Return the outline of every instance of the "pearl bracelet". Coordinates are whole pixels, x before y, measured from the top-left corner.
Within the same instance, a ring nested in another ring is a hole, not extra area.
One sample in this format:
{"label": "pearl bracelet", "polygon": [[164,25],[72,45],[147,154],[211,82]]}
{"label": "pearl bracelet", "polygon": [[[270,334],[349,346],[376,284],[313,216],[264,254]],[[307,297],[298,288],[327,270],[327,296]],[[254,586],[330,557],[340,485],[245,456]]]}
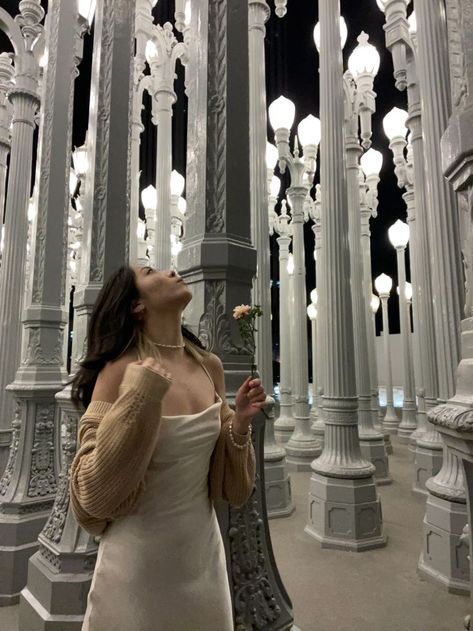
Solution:
{"label": "pearl bracelet", "polygon": [[252,429],[252,425],[250,424],[248,429],[248,433],[245,435],[238,434],[236,435],[242,436],[246,436],[247,438],[246,442],[243,444],[239,444],[235,442],[233,430],[233,424],[234,423],[230,422],[229,429],[229,434],[232,445],[237,449],[242,450],[246,449],[248,445],[249,445],[251,441]]}

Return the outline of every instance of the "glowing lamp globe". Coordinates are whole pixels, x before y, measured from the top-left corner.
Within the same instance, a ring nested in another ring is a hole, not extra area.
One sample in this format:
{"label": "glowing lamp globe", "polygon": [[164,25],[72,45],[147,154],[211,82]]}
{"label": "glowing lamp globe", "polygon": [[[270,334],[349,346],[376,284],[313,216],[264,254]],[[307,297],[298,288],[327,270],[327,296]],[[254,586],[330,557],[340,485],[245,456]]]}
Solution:
{"label": "glowing lamp globe", "polygon": [[395,107],[383,118],[383,126],[386,136],[391,140],[396,137],[405,137],[407,133],[406,121],[408,117],[408,111]]}
{"label": "glowing lamp globe", "polygon": [[310,294],[310,298],[312,303],[315,305],[317,305],[318,301],[318,293],[317,289],[313,289]]}
{"label": "glowing lamp globe", "polygon": [[156,210],[157,206],[157,193],[156,188],[152,185],[150,185],[142,191],[141,196],[142,202],[145,209],[152,209]]}
{"label": "glowing lamp globe", "polygon": [[267,141],[266,146],[266,163],[267,169],[274,169],[278,160],[278,151],[275,145]]}
{"label": "glowing lamp globe", "polygon": [[158,50],[155,43],[151,40],[148,40],[148,41],[145,48],[145,56],[148,63],[149,64],[150,64],[157,58],[158,54]]}
{"label": "glowing lamp globe", "polygon": [[78,182],[78,178],[74,170],[75,169],[70,169],[69,188],[69,192],[71,197],[73,196],[76,190]]}
{"label": "glowing lamp globe", "polygon": [[292,276],[294,272],[294,259],[292,254],[289,254],[287,264],[287,271],[290,276]]}
{"label": "glowing lamp globe", "polygon": [[379,176],[380,171],[382,167],[383,161],[383,157],[382,153],[372,148],[371,148],[365,153],[364,153],[360,160],[360,164],[363,171],[366,177],[373,175]]}
{"label": "glowing lamp globe", "polygon": [[[341,48],[343,49],[345,45],[347,38],[348,31],[347,30],[347,26],[344,18],[341,15],[340,20],[340,30]],[[320,30],[320,24],[319,22],[314,27],[313,35],[315,46],[320,53],[320,43],[321,39]]]}
{"label": "glowing lamp globe", "polygon": [[274,130],[283,129],[291,129],[295,116],[295,104],[284,96],[281,96],[270,104],[268,111],[270,123]]}
{"label": "glowing lamp globe", "polygon": [[412,299],[413,295],[413,291],[412,284],[408,282],[406,282],[405,285],[405,294],[406,300],[410,302]]}
{"label": "glowing lamp globe", "polygon": [[185,184],[185,178],[179,173],[174,169],[171,174],[170,183],[171,195],[175,195],[179,197],[181,196],[184,190]]}
{"label": "glowing lamp globe", "polygon": [[75,148],[72,154],[72,158],[75,172],[79,178],[85,176],[88,170],[89,166],[86,144],[82,145],[82,146]]}
{"label": "glowing lamp globe", "polygon": [[417,24],[415,11],[413,11],[409,17],[408,20],[409,28],[409,32],[414,35],[417,31]]}
{"label": "glowing lamp globe", "polygon": [[143,240],[145,236],[146,226],[146,224],[144,220],[138,219],[137,230],[137,237],[138,239]]}
{"label": "glowing lamp globe", "polygon": [[388,233],[389,239],[392,245],[396,248],[405,248],[409,241],[409,232],[410,232],[408,224],[399,220],[398,220],[389,228]]}
{"label": "glowing lamp globe", "polygon": [[270,195],[276,199],[279,195],[280,190],[281,186],[281,181],[279,177],[275,176],[273,176],[270,183]]}
{"label": "glowing lamp globe", "polygon": [[321,124],[319,119],[313,115],[309,115],[301,121],[298,126],[298,137],[303,147],[310,145],[319,145],[321,137]]}
{"label": "glowing lamp globe", "polygon": [[371,75],[374,77],[378,72],[380,64],[380,56],[375,46],[368,43],[368,36],[363,30],[357,39],[359,43],[357,47],[352,52],[348,60],[348,68],[355,79],[361,75],[366,73]]}
{"label": "glowing lamp globe", "polygon": [[380,304],[380,300],[378,296],[374,294],[373,293],[371,298],[370,305],[373,314],[376,314],[379,308]]}
{"label": "glowing lamp globe", "polygon": [[182,215],[186,215],[185,214],[187,210],[187,203],[185,199],[181,196],[182,197],[179,197],[177,204],[178,209]]}
{"label": "glowing lamp globe", "polygon": [[392,278],[385,274],[382,274],[375,279],[375,287],[377,291],[380,296],[387,296],[390,294],[392,287]]}
{"label": "glowing lamp globe", "polygon": [[317,310],[314,304],[309,304],[307,308],[307,314],[308,316],[311,321],[316,320],[317,316]]}

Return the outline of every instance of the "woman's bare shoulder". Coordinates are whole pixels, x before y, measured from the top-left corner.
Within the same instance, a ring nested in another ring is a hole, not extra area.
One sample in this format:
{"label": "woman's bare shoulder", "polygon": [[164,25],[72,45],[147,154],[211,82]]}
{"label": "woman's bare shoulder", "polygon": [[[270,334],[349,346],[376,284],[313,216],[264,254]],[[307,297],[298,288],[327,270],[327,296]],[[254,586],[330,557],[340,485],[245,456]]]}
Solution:
{"label": "woman's bare shoulder", "polygon": [[119,391],[119,387],[122,381],[126,369],[129,364],[139,359],[136,351],[129,351],[115,360],[108,362],[100,372],[97,379],[92,396],[92,400],[98,400],[113,403],[118,397]]}

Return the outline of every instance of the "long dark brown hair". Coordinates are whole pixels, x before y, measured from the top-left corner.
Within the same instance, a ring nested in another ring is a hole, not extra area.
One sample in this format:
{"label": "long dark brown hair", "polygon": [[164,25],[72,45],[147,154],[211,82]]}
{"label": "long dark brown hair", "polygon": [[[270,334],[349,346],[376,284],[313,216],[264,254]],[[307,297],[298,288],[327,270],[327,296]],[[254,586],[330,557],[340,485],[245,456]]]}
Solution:
{"label": "long dark brown hair", "polygon": [[[132,311],[134,304],[140,297],[136,284],[135,272],[128,266],[122,266],[114,272],[104,284],[97,298],[90,318],[87,339],[87,353],[71,382],[72,386],[72,399],[77,407],[89,405],[98,375],[107,362],[117,359],[127,351],[137,347],[140,326]],[[201,349],[206,350],[199,339],[185,327],[181,327],[183,337]]]}

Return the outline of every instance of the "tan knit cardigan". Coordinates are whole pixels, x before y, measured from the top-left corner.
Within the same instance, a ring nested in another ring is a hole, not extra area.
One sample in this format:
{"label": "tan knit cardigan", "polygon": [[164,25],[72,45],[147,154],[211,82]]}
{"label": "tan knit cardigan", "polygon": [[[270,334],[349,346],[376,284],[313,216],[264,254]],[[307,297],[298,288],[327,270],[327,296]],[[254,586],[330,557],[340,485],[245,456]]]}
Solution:
{"label": "tan knit cardigan", "polygon": [[[119,391],[119,397],[113,404],[101,401],[91,402],[81,420],[79,431],[80,447],[74,459],[71,470],[70,494],[73,511],[78,523],[90,533],[96,536],[104,532],[109,522],[120,516],[131,514],[144,487],[144,477],[159,438],[161,418],[161,402],[170,384],[166,378],[141,365],[129,364],[126,369]],[[211,458],[209,473],[209,495],[213,500],[222,499],[236,506],[243,505],[248,499],[255,485],[255,455],[251,440],[245,449],[239,449],[234,446],[229,435],[229,425],[234,412],[224,400],[221,409],[221,430]],[[245,444],[248,439],[233,432],[234,443]]]}

